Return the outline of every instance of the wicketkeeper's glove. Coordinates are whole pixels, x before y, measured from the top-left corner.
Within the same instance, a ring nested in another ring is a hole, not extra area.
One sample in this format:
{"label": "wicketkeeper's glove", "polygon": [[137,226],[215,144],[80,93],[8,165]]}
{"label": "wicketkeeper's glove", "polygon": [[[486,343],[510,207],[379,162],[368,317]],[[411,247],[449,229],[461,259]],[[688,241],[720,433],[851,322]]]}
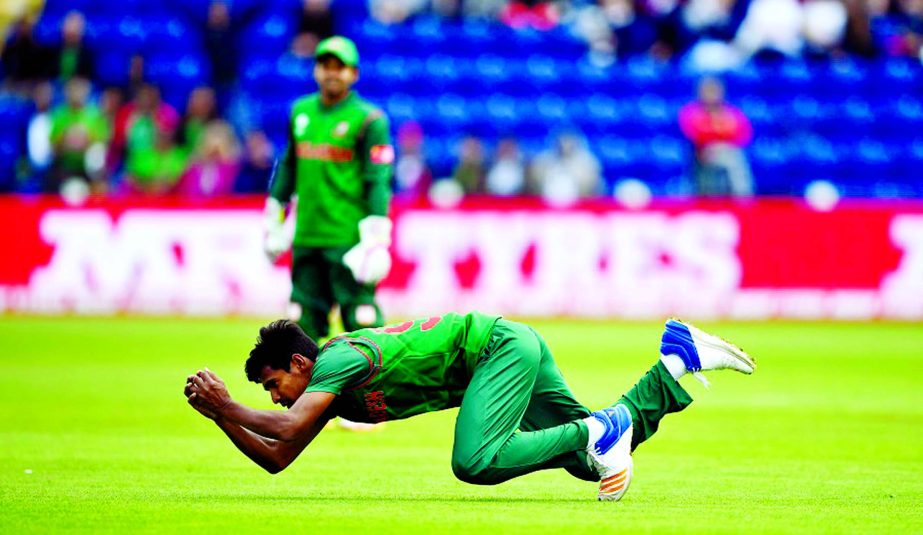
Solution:
{"label": "wicketkeeper's glove", "polygon": [[392,264],[390,252],[392,223],[389,218],[382,216],[368,216],[359,222],[360,241],[344,255],[343,262],[350,270],[357,281],[364,284],[374,284],[385,278],[389,272]]}
{"label": "wicketkeeper's glove", "polygon": [[289,249],[291,245],[291,240],[284,230],[285,212],[283,205],[276,199],[272,197],[268,197],[264,209],[264,224],[265,228],[264,247],[264,251],[271,262],[275,262],[279,256]]}

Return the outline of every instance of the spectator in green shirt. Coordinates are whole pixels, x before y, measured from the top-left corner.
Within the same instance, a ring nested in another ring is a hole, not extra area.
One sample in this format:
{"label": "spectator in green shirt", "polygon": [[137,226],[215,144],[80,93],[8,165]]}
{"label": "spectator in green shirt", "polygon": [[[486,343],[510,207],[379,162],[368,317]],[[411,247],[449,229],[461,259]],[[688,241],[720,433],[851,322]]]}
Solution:
{"label": "spectator in green shirt", "polygon": [[208,124],[218,118],[218,114],[215,91],[207,86],[201,86],[194,89],[188,96],[185,113],[182,119],[182,124],[178,133],[179,137],[178,141],[190,154],[197,149],[201,143]]}
{"label": "spectator in green shirt", "polygon": [[58,51],[55,65],[59,79],[65,82],[76,76],[89,79],[94,76],[94,62],[90,52],[83,42],[85,31],[85,17],[78,11],[72,11],[65,17],[62,27],[62,45]]}
{"label": "spectator in green shirt", "polygon": [[54,154],[54,172],[42,189],[46,192],[57,192],[64,181],[70,178],[77,178],[91,183],[97,182],[101,175],[106,145],[110,136],[110,128],[104,116],[96,106],[88,102],[91,86],[87,80],[80,78],[72,78],[65,86],[65,103],[57,107],[52,113],[51,142]]}
{"label": "spectator in green shirt", "polygon": [[184,148],[175,143],[177,123],[158,121],[155,125],[155,138],[153,146],[147,147],[141,147],[131,151],[126,162],[125,187],[128,193],[150,195],[164,195],[173,191],[180,177],[186,170],[188,162],[188,154]]}

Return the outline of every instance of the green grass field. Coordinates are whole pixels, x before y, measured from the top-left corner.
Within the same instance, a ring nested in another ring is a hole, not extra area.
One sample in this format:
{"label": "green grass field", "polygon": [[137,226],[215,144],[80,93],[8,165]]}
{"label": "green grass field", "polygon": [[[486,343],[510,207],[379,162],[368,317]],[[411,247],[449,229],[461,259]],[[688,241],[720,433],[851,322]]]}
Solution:
{"label": "green grass field", "polygon": [[[181,393],[186,375],[206,365],[224,377],[233,396],[247,403],[270,408],[267,394],[244,379],[242,365],[261,320],[24,318],[0,317],[0,533],[47,532],[348,532],[403,533],[457,532],[526,533],[674,532],[679,533],[796,533],[923,532],[923,326],[916,324],[703,323],[756,356],[760,367],[752,378],[729,372],[713,373],[710,392],[689,377],[682,381],[697,401],[682,414],[667,417],[658,434],[635,453],[635,479],[622,503],[595,503],[595,485],[575,480],[562,471],[539,472],[495,487],[470,486],[454,479],[449,465],[455,410],[389,423],[383,432],[359,434],[328,428],[286,472],[269,476],[236,451],[219,430],[188,407]],[[660,324],[563,321],[532,322],[546,337],[572,389],[581,401],[594,408],[611,403],[656,360]]]}

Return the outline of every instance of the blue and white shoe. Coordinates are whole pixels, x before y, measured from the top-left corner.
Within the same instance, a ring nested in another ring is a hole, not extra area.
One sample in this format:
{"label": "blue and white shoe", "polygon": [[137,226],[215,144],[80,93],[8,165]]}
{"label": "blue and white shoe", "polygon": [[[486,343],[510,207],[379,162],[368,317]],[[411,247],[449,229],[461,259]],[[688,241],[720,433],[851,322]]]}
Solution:
{"label": "blue and white shoe", "polygon": [[631,445],[633,429],[631,414],[626,406],[621,404],[592,413],[591,417],[596,418],[604,425],[605,431],[601,438],[587,448],[588,456],[601,478],[598,495],[599,501],[615,501],[620,500],[628,488],[631,480],[633,465],[633,460],[631,456]]}
{"label": "blue and white shoe", "polygon": [[666,323],[662,339],[660,351],[662,355],[677,355],[684,363],[688,371],[708,387],[708,380],[699,372],[711,370],[730,369],[747,374],[752,374],[756,367],[755,360],[738,347],[716,336],[707,333],[687,323],[674,319],[669,319]]}

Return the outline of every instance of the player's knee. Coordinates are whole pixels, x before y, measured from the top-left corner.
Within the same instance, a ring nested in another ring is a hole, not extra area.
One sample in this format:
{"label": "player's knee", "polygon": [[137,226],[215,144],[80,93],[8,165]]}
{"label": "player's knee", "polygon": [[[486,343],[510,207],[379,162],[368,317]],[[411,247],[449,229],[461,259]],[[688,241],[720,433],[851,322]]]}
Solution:
{"label": "player's knee", "polygon": [[470,484],[481,485],[492,485],[497,483],[489,477],[489,467],[469,462],[463,462],[453,459],[452,466],[453,472],[457,479]]}

